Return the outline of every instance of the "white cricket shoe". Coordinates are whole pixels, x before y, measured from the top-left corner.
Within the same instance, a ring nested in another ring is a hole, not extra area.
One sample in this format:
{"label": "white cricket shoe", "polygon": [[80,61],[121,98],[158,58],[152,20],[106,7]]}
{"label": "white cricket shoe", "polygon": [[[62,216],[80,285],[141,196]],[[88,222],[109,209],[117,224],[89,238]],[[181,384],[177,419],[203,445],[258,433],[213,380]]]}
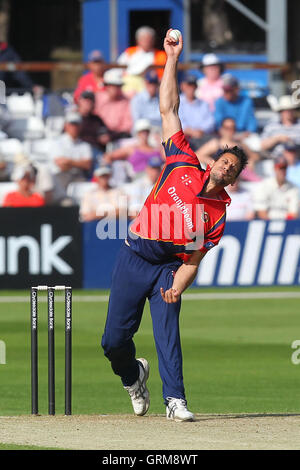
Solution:
{"label": "white cricket shoe", "polygon": [[193,413],[188,410],[186,400],[179,398],[177,398],[167,397],[167,401],[168,401],[166,409],[166,413],[167,419],[169,419],[177,421],[194,421],[194,417]]}
{"label": "white cricket shoe", "polygon": [[137,359],[139,363],[140,373],[138,380],[131,386],[123,386],[128,392],[131,398],[132,403],[135,415],[142,416],[146,413],[149,407],[150,403],[149,392],[146,386],[146,383],[149,376],[149,365],[146,359],[142,358]]}

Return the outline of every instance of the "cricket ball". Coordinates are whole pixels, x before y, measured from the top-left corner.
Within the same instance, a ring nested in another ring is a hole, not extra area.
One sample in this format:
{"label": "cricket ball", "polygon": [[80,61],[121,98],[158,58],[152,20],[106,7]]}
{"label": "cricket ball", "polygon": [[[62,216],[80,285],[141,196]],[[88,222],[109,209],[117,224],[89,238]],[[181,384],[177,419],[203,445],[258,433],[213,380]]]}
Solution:
{"label": "cricket ball", "polygon": [[169,35],[174,41],[178,42],[179,39],[181,35],[181,32],[179,30],[175,29],[171,30],[173,31],[170,31]]}

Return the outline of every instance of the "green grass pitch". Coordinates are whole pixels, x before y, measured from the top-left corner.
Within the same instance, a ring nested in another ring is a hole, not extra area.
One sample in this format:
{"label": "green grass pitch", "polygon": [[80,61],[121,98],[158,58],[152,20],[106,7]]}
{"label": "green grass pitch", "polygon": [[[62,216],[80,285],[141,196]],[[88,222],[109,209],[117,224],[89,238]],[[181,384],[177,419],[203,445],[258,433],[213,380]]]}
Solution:
{"label": "green grass pitch", "polygon": [[[300,340],[300,317],[299,298],[276,299],[218,300],[184,300],[181,315],[181,335],[184,363],[185,388],[190,409],[196,413],[300,413],[300,365],[294,365],[291,360],[293,340]],[[73,414],[115,414],[132,412],[129,397],[122,387],[119,378],[112,373],[109,362],[104,358],[100,344],[106,313],[107,302],[85,302],[76,299],[73,303]],[[28,302],[0,302],[0,339],[6,343],[6,364],[0,364],[0,415],[30,414],[31,408],[30,379],[30,315],[29,292],[1,291],[1,296],[28,296]],[[150,413],[164,413],[160,380],[148,305],[145,310],[140,329],[135,338],[137,357],[146,357],[150,364],[149,388],[151,397]],[[64,303],[57,303],[55,320],[56,374],[56,412],[61,415],[64,411]],[[41,414],[47,413],[47,303],[40,303],[39,308],[39,402]],[[75,296],[96,295],[107,293],[102,291],[75,291]],[[239,292],[294,290],[300,289],[261,289],[235,290]],[[210,292],[230,292],[234,290],[206,290]],[[204,291],[189,289],[189,293]]]}

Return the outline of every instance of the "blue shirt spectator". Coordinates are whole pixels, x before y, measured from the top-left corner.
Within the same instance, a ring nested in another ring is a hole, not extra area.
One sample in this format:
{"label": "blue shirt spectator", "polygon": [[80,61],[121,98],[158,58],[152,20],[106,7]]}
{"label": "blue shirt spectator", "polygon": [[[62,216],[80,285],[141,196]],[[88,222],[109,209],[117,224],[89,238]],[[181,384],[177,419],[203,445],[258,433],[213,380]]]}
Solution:
{"label": "blue shirt spectator", "polygon": [[182,128],[189,142],[192,149],[194,150],[201,146],[205,138],[205,134],[209,134],[213,132],[215,127],[215,123],[213,114],[211,111],[208,103],[200,99],[196,98],[197,80],[195,75],[189,73],[184,76],[181,86],[182,95],[180,97],[179,115],[181,122]]}
{"label": "blue shirt spectator", "polygon": [[239,83],[237,79],[229,74],[225,74],[223,77],[223,83],[224,96],[218,99],[215,104],[215,120],[218,129],[220,127],[224,119],[229,117],[235,120],[236,124],[236,128],[238,132],[256,132],[257,128],[257,123],[254,112],[253,102],[251,98],[239,95]]}
{"label": "blue shirt spectator", "polygon": [[141,119],[147,119],[152,126],[159,127],[161,126],[161,118],[159,108],[159,80],[157,75],[155,71],[150,70],[145,77],[145,90],[137,94],[132,98],[131,103],[131,112],[134,122]]}
{"label": "blue shirt spectator", "polygon": [[186,129],[193,129],[202,131],[204,133],[213,133],[215,126],[215,122],[214,117],[211,111],[208,103],[202,100],[196,98],[191,101],[189,101],[185,95],[180,95],[179,118],[180,116],[183,132]]}

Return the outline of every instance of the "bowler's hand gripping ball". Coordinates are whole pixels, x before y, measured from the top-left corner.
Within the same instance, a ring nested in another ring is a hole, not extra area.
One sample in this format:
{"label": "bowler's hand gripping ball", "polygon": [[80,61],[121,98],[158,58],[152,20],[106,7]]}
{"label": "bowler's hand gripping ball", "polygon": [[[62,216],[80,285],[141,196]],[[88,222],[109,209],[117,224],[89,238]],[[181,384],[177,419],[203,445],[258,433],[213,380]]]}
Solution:
{"label": "bowler's hand gripping ball", "polygon": [[173,29],[169,34],[169,35],[174,41],[178,42],[181,35],[181,32],[179,30],[175,29]]}

